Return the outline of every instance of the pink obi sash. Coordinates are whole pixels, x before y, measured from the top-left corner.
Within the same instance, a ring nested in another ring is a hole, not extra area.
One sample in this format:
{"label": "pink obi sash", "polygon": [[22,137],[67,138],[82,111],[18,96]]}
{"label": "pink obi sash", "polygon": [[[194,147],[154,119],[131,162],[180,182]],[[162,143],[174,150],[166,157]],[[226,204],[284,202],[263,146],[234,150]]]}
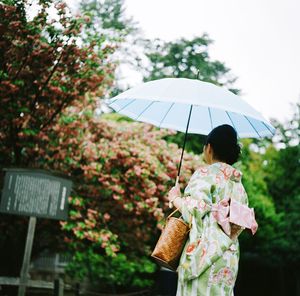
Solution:
{"label": "pink obi sash", "polygon": [[254,209],[240,203],[232,199],[223,199],[218,203],[212,205],[212,213],[214,217],[222,228],[225,233],[229,236],[231,235],[231,227],[230,222],[244,228],[251,229],[253,236],[257,230],[258,226],[257,222],[256,222],[254,213]]}

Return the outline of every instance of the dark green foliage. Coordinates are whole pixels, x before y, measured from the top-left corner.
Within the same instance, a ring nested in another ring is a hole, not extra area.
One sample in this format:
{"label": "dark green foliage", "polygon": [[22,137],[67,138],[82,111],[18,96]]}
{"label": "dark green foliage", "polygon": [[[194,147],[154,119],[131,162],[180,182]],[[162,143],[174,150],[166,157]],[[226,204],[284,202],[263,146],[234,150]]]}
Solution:
{"label": "dark green foliage", "polygon": [[269,194],[273,197],[275,206],[277,211],[283,217],[278,225],[278,253],[282,258],[286,264],[290,264],[298,267],[300,263],[300,185],[300,151],[299,140],[300,104],[295,104],[295,112],[293,118],[285,124],[277,124],[278,137],[283,144],[283,148],[276,150],[271,147],[266,151],[266,156],[267,164],[265,167],[265,178]]}
{"label": "dark green foliage", "polygon": [[282,124],[277,123],[277,134],[274,138],[274,143],[267,141],[243,141],[242,170],[244,174],[243,180],[249,197],[250,206],[254,207],[259,225],[259,229],[257,233],[253,238],[248,235],[242,235],[241,239],[242,259],[245,255],[257,256],[258,260],[263,260],[269,264],[274,264],[278,266],[285,266],[294,267],[299,266],[300,262],[300,222],[300,174],[299,165],[300,157],[299,136],[298,128],[299,126],[299,109],[295,108],[296,111],[293,118],[289,122]]}
{"label": "dark green foliage", "polygon": [[[99,254],[94,250],[88,248],[83,252],[76,252],[72,263],[68,266],[67,271],[72,277],[79,278],[89,278],[93,286],[93,290],[102,291],[109,291],[113,293],[129,291],[135,289],[143,288],[149,286],[153,283],[154,274],[156,267],[147,257],[138,257],[133,260],[128,258],[125,254],[120,253],[108,260],[107,256]],[[91,264],[87,264],[88,261]]]}
{"label": "dark green foliage", "polygon": [[271,196],[268,194],[267,185],[264,179],[265,175],[263,169],[263,159],[262,154],[253,150],[253,144],[251,140],[243,140],[243,145],[241,161],[238,165],[241,169],[243,173],[243,183],[247,192],[249,200],[249,206],[254,208],[255,210],[256,219],[259,225],[257,233],[253,236],[248,232],[242,234],[240,238],[242,259],[249,257],[260,258],[257,260],[262,260],[263,257],[267,263],[278,263],[278,259],[275,254],[276,245],[269,243],[278,237],[277,226],[281,219],[281,217],[277,214],[274,202]]}
{"label": "dark green foliage", "polygon": [[[200,154],[203,152],[203,148],[205,143],[206,136],[202,135],[194,134],[188,134],[187,136],[187,140],[186,144],[185,149],[187,152],[191,152],[195,154]],[[174,135],[170,135],[166,137],[166,141],[175,143],[180,147],[184,146],[183,145],[184,139],[185,134],[181,132],[178,132]]]}
{"label": "dark green foliage", "polygon": [[101,29],[101,32],[106,29],[112,33],[122,35],[124,36],[136,31],[136,27],[132,19],[125,16],[124,1],[122,0],[83,0],[80,4],[80,11],[91,18],[88,26],[89,30]]}
{"label": "dark green foliage", "polygon": [[[230,69],[225,66],[222,62],[210,59],[208,48],[212,41],[206,33],[201,36],[190,40],[182,38],[182,39],[172,42],[166,42],[159,40],[149,42],[146,54],[150,61],[150,67],[147,67],[144,80],[146,81],[164,78],[165,77],[178,77],[183,78],[198,79],[230,88],[236,79],[230,72]],[[233,91],[238,92],[238,89]]]}

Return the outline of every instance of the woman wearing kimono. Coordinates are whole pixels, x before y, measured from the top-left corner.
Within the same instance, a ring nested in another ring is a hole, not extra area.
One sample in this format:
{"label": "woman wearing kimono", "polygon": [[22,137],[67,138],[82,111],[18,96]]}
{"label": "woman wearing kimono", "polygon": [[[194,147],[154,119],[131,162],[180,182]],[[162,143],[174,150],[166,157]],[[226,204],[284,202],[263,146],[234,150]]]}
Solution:
{"label": "woman wearing kimono", "polygon": [[241,181],[242,176],[241,172],[231,166],[237,161],[240,153],[240,148],[237,141],[237,134],[234,128],[228,125],[222,125],[212,130],[204,147],[204,157],[207,165],[197,169],[191,178],[184,192],[185,196],[181,197],[179,186],[173,187],[169,193],[168,199],[182,214],[184,221],[193,223],[189,237],[182,254],[178,269],[178,277],[177,296],[232,296],[238,270],[239,252],[238,235],[246,228],[251,229],[254,235],[257,228],[253,209],[248,208],[248,198]]}

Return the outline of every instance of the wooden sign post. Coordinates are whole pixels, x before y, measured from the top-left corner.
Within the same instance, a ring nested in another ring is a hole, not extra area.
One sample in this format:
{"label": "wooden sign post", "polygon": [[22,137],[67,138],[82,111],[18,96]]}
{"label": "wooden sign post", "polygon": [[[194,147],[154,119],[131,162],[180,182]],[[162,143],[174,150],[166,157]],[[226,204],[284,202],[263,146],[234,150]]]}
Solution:
{"label": "wooden sign post", "polygon": [[6,169],[6,171],[0,206],[0,212],[12,214],[30,216],[22,268],[20,276],[18,296],[24,296],[26,291],[31,254],[37,217],[61,220],[66,220],[68,216],[68,198],[70,194],[72,183],[70,180],[60,177],[51,173],[39,170],[15,169]]}
{"label": "wooden sign post", "polygon": [[34,235],[37,217],[30,217],[26,242],[25,250],[24,255],[22,267],[20,275],[20,284],[18,292],[18,296],[23,296],[25,295],[26,287],[28,279],[28,274],[30,261],[32,248]]}

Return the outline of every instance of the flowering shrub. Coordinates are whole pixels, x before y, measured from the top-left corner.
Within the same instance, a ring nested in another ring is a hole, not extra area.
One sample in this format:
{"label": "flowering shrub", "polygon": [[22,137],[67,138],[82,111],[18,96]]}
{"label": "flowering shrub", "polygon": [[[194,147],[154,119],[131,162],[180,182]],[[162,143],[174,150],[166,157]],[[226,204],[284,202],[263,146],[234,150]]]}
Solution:
{"label": "flowering shrub", "polygon": [[[74,106],[85,101],[87,91],[94,95],[103,95],[109,88],[113,79],[114,67],[110,58],[114,48],[106,43],[105,37],[94,39],[89,43],[81,43],[82,25],[88,20],[81,17],[73,17],[63,1],[57,0],[43,0],[34,2],[36,14],[29,18],[26,12],[26,6],[30,7],[30,1],[22,0],[5,0],[0,2],[0,116],[1,120],[0,131],[0,185],[2,189],[3,173],[2,168],[13,166],[30,168],[37,166],[35,159],[39,155],[39,167],[44,168],[46,150],[38,144],[41,134],[46,135],[57,121],[63,111],[70,105]],[[0,214],[0,275],[18,276],[20,272],[27,228],[27,217]],[[33,250],[33,257],[46,248],[55,251],[60,247],[59,243],[61,236],[60,226],[55,220],[39,219],[37,225]],[[50,7],[52,14],[48,14]]]}
{"label": "flowering shrub", "polygon": [[[66,249],[67,245],[74,256],[69,268],[72,275],[81,278],[86,277],[95,282],[104,282],[108,285],[140,287],[150,284],[147,274],[154,272],[155,266],[149,259],[149,255],[157,238],[166,205],[162,198],[175,181],[180,152],[175,144],[168,144],[162,139],[170,132],[155,129],[149,125],[94,118],[95,98],[106,93],[112,82],[114,67],[110,61],[110,55],[114,49],[103,38],[86,41],[81,39],[82,25],[90,19],[72,17],[63,1],[55,1],[56,20],[52,20],[47,12],[53,1],[47,0],[39,1],[39,10],[32,20],[28,19],[25,11],[26,1],[13,0],[0,3],[0,93],[1,103],[0,114],[1,118],[0,135],[0,167],[13,166],[33,167],[61,171],[74,179],[74,189],[70,198],[70,220],[59,224],[54,220],[39,219],[36,230],[33,256],[45,249],[51,250]],[[14,275],[18,275],[23,251],[23,240],[18,239],[26,234],[26,217],[2,216],[0,220],[1,235],[0,239],[1,259],[0,273]],[[196,165],[196,160],[193,156],[186,154],[182,172],[181,183],[185,183]]]}
{"label": "flowering shrub", "polygon": [[[140,262],[148,262],[149,268],[144,271],[153,273],[154,265],[150,260],[149,256],[157,239],[166,207],[163,197],[174,183],[176,178],[178,164],[181,152],[177,145],[168,143],[162,138],[171,132],[164,130],[159,130],[149,125],[139,123],[119,122],[108,119],[96,119],[86,110],[90,108],[88,104],[84,112],[79,113],[74,109],[63,116],[58,124],[53,127],[53,133],[41,134],[41,141],[39,151],[40,156],[41,149],[45,149],[42,159],[37,156],[37,162],[49,168],[61,171],[71,176],[75,184],[75,189],[70,199],[71,208],[69,221],[60,223],[65,233],[65,240],[74,252],[74,260],[70,266],[70,270],[79,277],[88,276],[92,279],[116,285],[125,285],[120,277],[116,277],[114,269],[110,269],[110,275],[99,271],[100,266],[103,262],[113,265],[116,270],[121,270],[125,265],[132,264],[133,275],[131,284],[127,280],[127,286],[150,285],[149,281],[135,281],[143,278],[143,275],[138,276],[138,270],[142,270]],[[185,154],[181,179],[182,185],[186,183],[192,172],[199,163],[199,159],[193,155]],[[92,270],[86,269],[88,264]]]}
{"label": "flowering shrub", "polygon": [[48,14],[49,7],[53,4],[51,0],[38,1],[38,11],[32,20],[28,19],[25,8],[27,1],[11,0],[13,1],[3,1],[10,5],[0,4],[0,98],[1,102],[0,115],[1,119],[0,134],[1,149],[0,160],[1,165],[26,165],[31,161],[27,158],[26,147],[32,147],[40,130],[46,130],[57,119],[59,114],[68,106],[82,100],[87,91],[96,95],[102,95],[112,82],[114,67],[110,62],[109,57],[114,49],[109,45],[105,45],[105,38],[82,44],[80,36],[86,19],[79,17],[75,18],[70,13],[65,3],[59,0],[54,2],[53,12],[58,16],[52,20]]}

